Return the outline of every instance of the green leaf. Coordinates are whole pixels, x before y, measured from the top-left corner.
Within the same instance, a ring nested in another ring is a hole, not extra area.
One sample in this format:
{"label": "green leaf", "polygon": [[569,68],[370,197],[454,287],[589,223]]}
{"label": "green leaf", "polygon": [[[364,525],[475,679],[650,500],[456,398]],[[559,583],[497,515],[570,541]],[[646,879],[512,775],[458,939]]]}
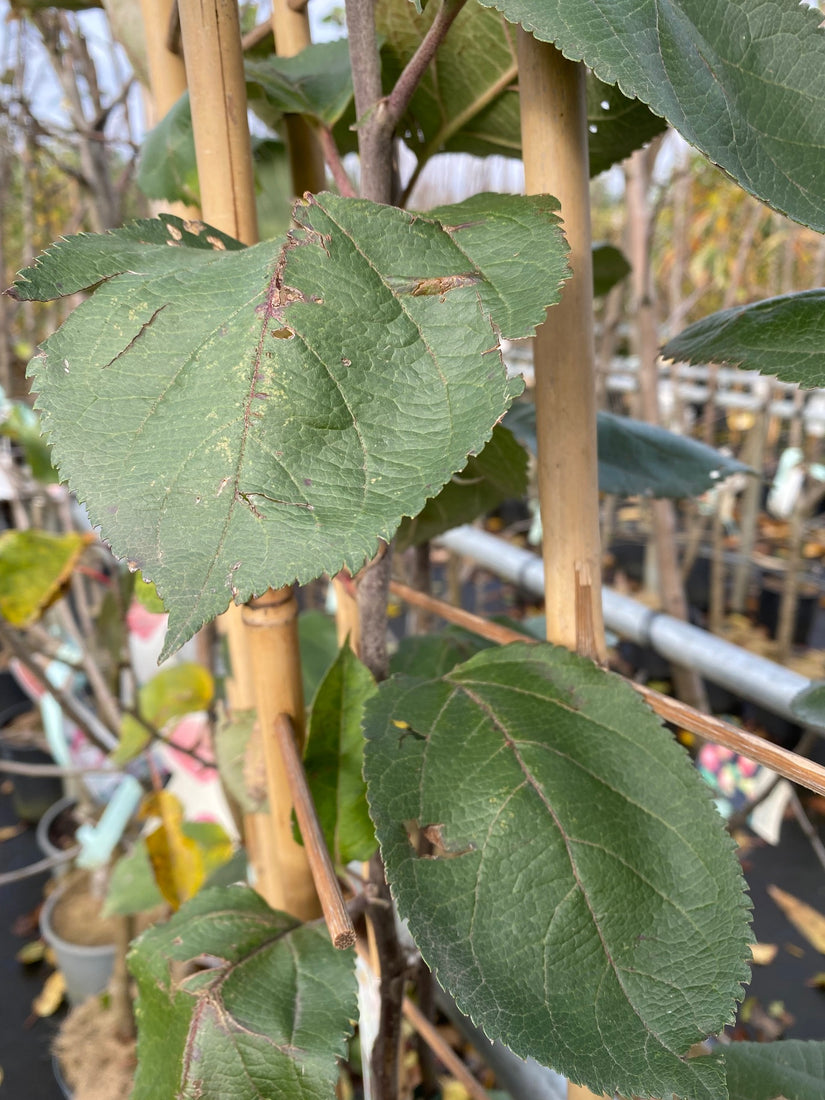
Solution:
{"label": "green leaf", "polygon": [[[521,158],[521,143],[515,31],[498,14],[470,3],[462,9],[415,92],[400,134],[422,165],[437,152],[464,152],[482,156],[496,154]],[[596,175],[635,150],[665,128],[665,124],[644,105],[594,79],[588,81],[588,118],[590,126],[590,175]],[[417,49],[438,7],[430,3],[422,14],[411,3],[382,0],[376,7],[376,25],[385,42],[382,52],[384,87],[389,90]]]}
{"label": "green leaf", "polygon": [[598,243],[593,246],[592,254],[593,266],[594,296],[598,297],[607,295],[611,289],[625,278],[631,270],[630,266],[624,254],[617,247],[603,243]]}
{"label": "green leaf", "polygon": [[280,57],[273,55],[263,60],[246,60],[244,66],[250,107],[273,128],[277,129],[284,114],[289,113],[307,116],[324,125],[331,127],[343,116],[349,105],[353,95],[348,42],[343,39],[336,41],[311,45],[292,57]]}
{"label": "green leaf", "polygon": [[364,782],[362,777],[363,741],[361,724],[365,702],[374,695],[376,688],[371,674],[345,644],[318,690],[311,711],[308,738],[304,756],[304,766],[319,819],[329,851],[336,863],[345,864],[352,860],[368,860],[376,849],[377,843],[367,807]]}
{"label": "green leaf", "polygon": [[[155,1100],[159,1097],[197,1097],[201,1100],[258,1100],[265,1096],[305,1100],[330,1100],[338,1077],[337,1060],[346,1054],[346,1040],[357,1012],[352,953],[334,950],[323,927],[302,924],[286,914],[272,911],[254,891],[241,885],[202,890],[167,923],[152,929],[139,939],[129,955],[129,966],[138,983],[138,1066],[132,1100]],[[203,970],[203,955],[215,960],[213,966]],[[175,964],[197,963],[193,968]]]}
{"label": "green leaf", "polygon": [[825,682],[820,681],[812,683],[794,696],[791,701],[791,710],[801,724],[825,730]]}
{"label": "green leaf", "polygon": [[30,369],[58,466],[112,546],[154,580],[170,616],[164,657],[234,599],[240,603],[266,588],[360,567],[395,530],[404,515],[414,515],[486,440],[521,384],[506,380],[495,332],[510,338],[530,335],[559,294],[567,268],[555,201],[547,197],[479,196],[428,216],[324,193],[295,204],[298,225],[285,248],[272,241],[239,251],[207,250],[209,240],[223,241],[207,227],[194,234],[171,216],[98,237],[82,237],[54,246],[14,286],[19,297],[40,298],[102,284],[47,342]]}
{"label": "green leaf", "polygon": [[730,1100],[820,1100],[825,1093],[825,1043],[799,1040],[784,1040],[779,1042],[763,1043],[734,1042],[724,1048],[727,1078]]}
{"label": "green leaf", "polygon": [[184,821],[182,825],[182,831],[184,835],[196,843],[201,852],[204,872],[204,882],[222,867],[230,861],[233,855],[233,847],[231,839],[222,825],[218,822],[202,821]]}
{"label": "green leaf", "polygon": [[174,104],[146,136],[143,143],[136,178],[137,185],[148,198],[158,200],[179,201],[196,206],[201,205],[189,95],[187,90]]}
{"label": "green leaf", "polygon": [[490,440],[479,454],[470,458],[463,471],[453,476],[437,495],[429,500],[416,517],[403,520],[396,536],[396,547],[399,552],[427,541],[459,524],[471,522],[507,499],[519,498],[526,494],[528,458],[526,451],[507,428],[497,425]]}
{"label": "green leaf", "polygon": [[754,473],[749,467],[696,440],[676,434],[657,426],[607,413],[598,413],[598,446],[599,486],[601,491],[618,495],[683,498],[702,494],[736,472]]}
{"label": "green leaf", "polygon": [[61,597],[80,556],[95,539],[94,535],[75,533],[57,535],[34,529],[4,531],[0,536],[0,613],[11,625],[25,628],[37,621],[48,607]]}
{"label": "green leaf", "polygon": [[[597,436],[599,483],[600,491],[617,495],[683,498],[702,494],[732,474],[739,472],[754,473],[749,467],[700,442],[631,418],[600,412],[597,416]],[[509,410],[504,422],[521,441],[535,453],[537,448],[535,408],[531,401],[519,401]]]}
{"label": "green leaf", "polygon": [[796,382],[805,387],[825,386],[825,288],[811,290],[767,299],[748,306],[737,306],[711,315],[689,326],[664,346],[662,353],[666,358],[692,363],[711,362],[756,370],[788,382]]}
{"label": "green leaf", "polygon": [[400,673],[420,678],[434,678],[444,675],[456,666],[483,649],[489,648],[495,644],[457,627],[451,626],[437,634],[407,636],[401,639],[397,649],[390,659],[390,671],[392,675]]}
{"label": "green leaf", "polygon": [[[521,1056],[532,1056],[599,1093],[662,1097],[674,1093],[696,1100],[726,1100],[722,1057],[686,1058],[692,1044],[730,1023],[748,973],[748,918],[742,876],[724,825],[686,754],[627,684],[584,659],[550,645],[519,644],[484,651],[440,679],[393,678],[367,707],[365,765],[369,801],[393,893],[425,960],[462,1009],[492,1038],[499,1038]],[[419,856],[416,841],[424,836],[433,849]]]}
{"label": "green leaf", "polygon": [[137,574],[133,574],[134,578],[134,587],[133,591],[134,597],[141,605],[144,609],[154,614],[161,614],[165,613],[165,608],[157,593],[155,585],[151,582],[146,582],[138,572]]}
{"label": "green leaf", "polygon": [[102,916],[119,915],[129,915],[144,912],[162,904],[164,899],[157,885],[145,841],[141,838],[130,851],[117,860],[111,870]]}
{"label": "green leaf", "polygon": [[320,684],[337,657],[339,650],[335,620],[320,610],[310,610],[300,613],[298,620],[298,629],[302,671],[304,700],[307,705],[311,703]]}
{"label": "green leaf", "polygon": [[59,481],[58,475],[52,464],[50,448],[42,436],[39,417],[24,402],[12,401],[6,404],[7,415],[0,425],[0,435],[5,436],[15,442],[21,447],[25,459],[35,479],[43,484],[53,484]]}
{"label": "green leaf", "polygon": [[637,96],[747,190],[789,216],[821,231],[825,229],[825,200],[820,182],[825,176],[825,34],[820,27],[823,15],[792,0],[776,0],[755,6],[753,0],[728,0],[722,5],[699,0],[614,0],[606,5],[600,0],[481,0],[544,41],[554,41],[570,60],[583,60],[605,83],[618,85],[627,96]]}
{"label": "green leaf", "polygon": [[148,746],[151,740],[151,732],[136,718],[130,714],[124,714],[121,721],[117,745],[109,754],[108,758],[111,764],[121,767],[135,758]]}

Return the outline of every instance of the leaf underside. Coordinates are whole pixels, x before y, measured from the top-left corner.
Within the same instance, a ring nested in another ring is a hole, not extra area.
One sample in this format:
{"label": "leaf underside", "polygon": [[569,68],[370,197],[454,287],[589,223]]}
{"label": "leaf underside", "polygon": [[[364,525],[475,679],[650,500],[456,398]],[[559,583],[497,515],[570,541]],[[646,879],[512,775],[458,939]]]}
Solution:
{"label": "leaf underside", "polygon": [[[747,972],[748,919],[742,877],[724,826],[686,755],[629,686],[562,648],[518,644],[485,651],[436,680],[393,677],[367,706],[365,768],[369,800],[393,893],[425,958],[462,1009],[493,1038],[499,1038],[521,1056],[531,1056],[595,1090],[647,1097],[691,1096],[691,1100],[725,1100],[722,1057],[685,1058],[690,1045],[729,1024]],[[431,851],[418,854],[422,836],[431,842]]]}
{"label": "leaf underside", "polygon": [[[138,983],[138,1066],[133,1100],[155,1100],[160,1096],[191,1100],[258,1100],[265,1096],[312,1100],[330,1100],[338,1077],[337,1060],[345,1055],[347,1038],[357,1011],[352,953],[334,950],[324,927],[302,924],[286,914],[274,912],[250,887],[235,885],[203,890],[166,923],[153,928],[137,941],[129,956],[129,966]],[[202,969],[204,956],[215,961],[211,969]],[[189,975],[174,980],[172,973]]]}
{"label": "leaf underside", "polygon": [[715,313],[689,326],[666,344],[662,352],[665,357],[678,361],[703,364],[711,362],[754,370],[811,388],[825,386],[825,288],[816,289],[771,298],[746,306],[739,306]]}
{"label": "leaf underside", "polygon": [[480,0],[485,6],[497,8],[508,20],[522,24],[541,40],[554,42],[571,60],[583,60],[602,80],[643,101],[748,191],[796,220],[823,232],[825,228],[825,32],[820,27],[822,14],[791,0],[756,3],[752,0],[727,0],[722,4],[696,0],[580,0]]}
{"label": "leaf underside", "polygon": [[297,227],[288,239],[232,252],[222,236],[169,217],[105,235],[61,242],[22,275],[14,287],[18,298],[45,299],[101,283],[32,361],[31,372],[58,466],[118,555],[128,556],[156,585],[170,616],[165,655],[234,600],[241,603],[264,589],[361,566],[406,515],[414,515],[488,438],[521,384],[506,381],[497,336],[530,336],[560,292],[567,256],[552,198],[482,195],[426,216],[324,194],[296,204]]}

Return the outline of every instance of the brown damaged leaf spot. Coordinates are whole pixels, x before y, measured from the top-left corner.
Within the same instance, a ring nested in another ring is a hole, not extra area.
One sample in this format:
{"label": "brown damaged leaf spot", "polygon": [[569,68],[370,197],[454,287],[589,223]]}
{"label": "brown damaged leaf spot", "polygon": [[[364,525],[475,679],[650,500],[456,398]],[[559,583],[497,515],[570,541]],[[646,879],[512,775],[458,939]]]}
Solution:
{"label": "brown damaged leaf spot", "polygon": [[444,824],[429,824],[423,827],[414,819],[402,822],[411,846],[418,856],[423,859],[432,860],[453,859],[477,851],[477,847],[472,841],[464,845],[451,842],[444,837]]}
{"label": "brown damaged leaf spot", "polygon": [[414,297],[444,295],[450,290],[461,287],[477,285],[481,280],[481,275],[475,272],[452,275],[418,279],[413,281],[412,289],[408,292]]}

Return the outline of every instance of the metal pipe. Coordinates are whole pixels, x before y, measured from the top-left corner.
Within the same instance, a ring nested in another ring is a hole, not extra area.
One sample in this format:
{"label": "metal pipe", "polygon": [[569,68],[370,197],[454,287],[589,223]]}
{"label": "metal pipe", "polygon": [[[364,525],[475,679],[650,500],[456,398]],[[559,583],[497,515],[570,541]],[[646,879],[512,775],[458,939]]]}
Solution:
{"label": "metal pipe", "polygon": [[[792,699],[812,682],[806,677],[730,643],[702,629],[651,609],[641,603],[603,587],[602,596],[605,625],[622,637],[652,648],[663,657],[695,670],[705,678],[787,719],[797,721],[791,709]],[[452,551],[473,560],[491,572],[537,596],[543,596],[543,565],[538,556],[476,528],[464,525],[440,536],[438,541]]]}

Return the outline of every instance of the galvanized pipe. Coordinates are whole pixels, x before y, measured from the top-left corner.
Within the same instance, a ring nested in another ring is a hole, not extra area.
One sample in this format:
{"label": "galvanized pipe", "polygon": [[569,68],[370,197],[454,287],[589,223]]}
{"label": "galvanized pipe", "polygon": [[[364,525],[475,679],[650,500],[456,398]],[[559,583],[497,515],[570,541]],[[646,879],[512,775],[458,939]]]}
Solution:
{"label": "galvanized pipe", "polygon": [[[702,629],[651,609],[641,603],[603,587],[602,597],[605,625],[621,637],[652,648],[663,657],[695,670],[703,677],[768,710],[790,720],[795,720],[791,707],[792,699],[812,682],[806,677],[730,643]],[[444,534],[437,540],[445,547],[474,561],[496,575],[539,597],[544,594],[542,561],[538,556],[476,528],[464,525]]]}

